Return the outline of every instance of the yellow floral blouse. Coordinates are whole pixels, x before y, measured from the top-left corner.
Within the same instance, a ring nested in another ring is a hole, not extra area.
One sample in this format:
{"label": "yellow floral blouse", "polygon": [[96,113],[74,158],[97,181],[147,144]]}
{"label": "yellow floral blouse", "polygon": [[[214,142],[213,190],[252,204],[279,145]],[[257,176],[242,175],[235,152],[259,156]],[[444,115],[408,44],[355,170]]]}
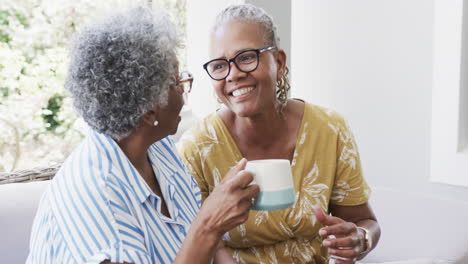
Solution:
{"label": "yellow floral blouse", "polygon": [[[344,119],[337,113],[321,107],[305,103],[304,114],[291,166],[293,174],[296,194],[296,202],[291,208],[274,211],[251,211],[247,222],[230,231],[224,238],[225,245],[239,263],[328,263],[328,256],[325,249],[321,247],[321,241],[318,231],[322,226],[313,213],[312,207],[318,205],[326,211],[330,202],[337,205],[359,205],[368,201],[370,190],[362,175],[359,154],[352,134]],[[178,149],[188,170],[199,183],[204,200],[222,178],[242,157],[240,152],[221,118],[214,113],[204,119],[184,134],[178,144]]]}

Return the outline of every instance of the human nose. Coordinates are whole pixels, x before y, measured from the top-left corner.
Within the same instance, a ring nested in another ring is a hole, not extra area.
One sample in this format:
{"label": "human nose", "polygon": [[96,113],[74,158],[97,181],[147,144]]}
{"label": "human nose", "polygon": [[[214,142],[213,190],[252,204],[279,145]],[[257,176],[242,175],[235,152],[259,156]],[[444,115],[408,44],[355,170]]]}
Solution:
{"label": "human nose", "polygon": [[247,73],[244,72],[240,70],[235,62],[236,61],[231,61],[230,64],[230,71],[227,77],[226,78],[227,81],[230,82],[236,81],[241,78],[246,77]]}

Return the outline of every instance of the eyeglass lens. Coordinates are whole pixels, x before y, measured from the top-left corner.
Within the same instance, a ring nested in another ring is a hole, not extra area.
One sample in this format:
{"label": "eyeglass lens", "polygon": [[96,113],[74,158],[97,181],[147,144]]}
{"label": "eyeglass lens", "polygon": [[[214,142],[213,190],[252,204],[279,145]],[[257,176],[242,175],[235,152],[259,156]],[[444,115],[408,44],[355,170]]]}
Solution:
{"label": "eyeglass lens", "polygon": [[[258,53],[254,50],[245,51],[240,53],[234,57],[234,63],[240,71],[246,72],[250,72],[256,69],[258,62]],[[224,79],[229,74],[230,68],[230,64],[227,60],[223,59],[219,59],[211,62],[207,65],[208,72],[212,78],[219,79]]]}
{"label": "eyeglass lens", "polygon": [[183,89],[185,93],[186,91],[188,94],[191,90],[193,78],[191,74],[187,72],[183,71],[185,72],[180,73],[179,84]]}

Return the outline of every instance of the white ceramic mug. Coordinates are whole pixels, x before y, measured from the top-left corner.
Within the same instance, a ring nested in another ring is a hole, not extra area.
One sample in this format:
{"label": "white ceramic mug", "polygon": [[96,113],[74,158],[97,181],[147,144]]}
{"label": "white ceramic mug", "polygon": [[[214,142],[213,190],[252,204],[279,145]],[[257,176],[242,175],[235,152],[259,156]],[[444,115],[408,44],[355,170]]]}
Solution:
{"label": "white ceramic mug", "polygon": [[295,192],[291,169],[289,160],[283,159],[267,159],[263,160],[256,160],[248,161],[245,170],[251,172],[254,176],[254,180],[251,184],[258,184],[260,188],[260,191],[256,197],[254,206],[251,208],[254,210],[278,210],[290,207],[295,201]]}

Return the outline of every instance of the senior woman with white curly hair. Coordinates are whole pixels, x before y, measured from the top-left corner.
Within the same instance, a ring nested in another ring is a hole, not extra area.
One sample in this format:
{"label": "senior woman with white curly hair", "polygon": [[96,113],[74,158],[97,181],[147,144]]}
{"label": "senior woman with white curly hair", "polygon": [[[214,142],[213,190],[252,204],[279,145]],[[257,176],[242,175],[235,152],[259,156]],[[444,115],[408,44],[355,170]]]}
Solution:
{"label": "senior woman with white curly hair", "polygon": [[228,172],[226,178],[213,192],[200,209],[200,191],[193,177],[187,173],[174,149],[174,142],[167,136],[176,132],[180,119],[179,114],[183,104],[183,91],[189,92],[192,80],[189,74],[179,76],[176,49],[180,46],[175,27],[165,14],[138,7],[108,17],[102,21],[87,28],[77,35],[71,50],[71,61],[67,78],[66,87],[74,101],[75,108],[90,127],[89,135],[66,160],[42,197],[32,230],[28,263],[207,263],[211,261],[227,263],[234,261],[223,249],[220,240],[224,233],[247,220],[251,198],[256,196],[259,189],[257,185],[246,186],[253,180],[252,175],[243,171],[245,159]]}

